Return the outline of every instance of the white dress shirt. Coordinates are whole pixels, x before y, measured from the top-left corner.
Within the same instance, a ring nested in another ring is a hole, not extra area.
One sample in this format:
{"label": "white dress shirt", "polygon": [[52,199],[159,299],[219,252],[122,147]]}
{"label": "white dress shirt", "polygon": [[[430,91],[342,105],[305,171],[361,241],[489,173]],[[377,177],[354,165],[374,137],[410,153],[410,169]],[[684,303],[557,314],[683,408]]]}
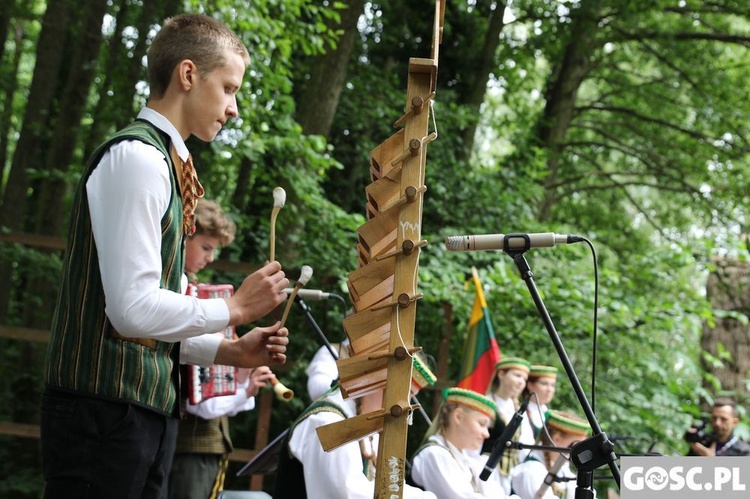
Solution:
{"label": "white dress shirt", "polygon": [[[307,389],[311,400],[315,400],[329,390],[333,381],[338,379],[339,375],[336,361],[326,346],[320,347],[311,360],[306,370],[307,378]],[[349,340],[345,339],[339,346],[339,354],[342,349],[341,347],[349,344]]]}
{"label": "white dress shirt", "polygon": [[[514,470],[512,474],[512,491],[523,499],[534,499],[537,492],[543,483],[548,473],[547,467],[544,463],[544,456],[542,450],[533,450],[526,461],[518,465]],[[553,487],[561,493],[563,498],[570,499],[574,498],[577,485],[575,478],[577,477],[570,469],[568,462],[565,462],[556,475],[562,478],[574,478],[570,481],[554,483],[545,493],[542,497],[544,499],[557,499],[562,496],[555,495]],[[594,490],[594,498],[596,494]]]}
{"label": "white dress shirt", "polygon": [[[289,441],[289,452],[302,463],[307,494],[308,498],[345,499],[373,499],[375,482],[369,481],[363,472],[363,460],[358,441],[353,441],[328,452],[324,452],[316,432],[317,427],[344,420],[338,414],[328,411],[321,411],[309,416],[296,426]],[[342,408],[347,418],[355,415],[354,402],[349,399],[344,401],[339,390],[335,390],[326,398]],[[404,497],[434,499],[435,495],[404,484]],[[372,445],[377,449],[377,440]]]}
{"label": "white dress shirt", "polygon": [[253,410],[255,406],[254,401],[254,397],[247,397],[246,388],[249,386],[250,380],[249,377],[245,382],[237,386],[236,394],[212,397],[195,404],[187,403],[186,412],[205,419],[212,419],[226,415],[229,416],[234,416],[238,413],[244,411]]}
{"label": "white dress shirt", "polygon": [[544,425],[544,419],[545,415],[548,410],[547,404],[537,405],[533,398],[529,403],[527,411],[527,414],[533,427],[540,428]]}
{"label": "white dress shirt", "polygon": [[413,480],[425,489],[434,493],[438,499],[473,499],[486,498],[499,499],[508,497],[498,483],[492,480],[484,481],[478,479],[487,456],[479,458],[458,449],[441,435],[437,434],[428,437],[428,442],[434,443],[420,450],[414,457],[411,471]]}
{"label": "white dress shirt", "polygon": [[[103,156],[86,183],[86,187],[93,233],[98,255],[99,265],[106,302],[105,313],[120,336],[136,338],[152,338],[160,341],[175,342],[194,337],[181,348],[181,361],[206,366],[213,363],[221,339],[212,335],[198,336],[224,329],[229,323],[229,311],[224,299],[199,299],[160,288],[162,268],[160,251],[161,245],[161,219],[168,209],[171,193],[168,161],[156,148],[139,141],[123,141],[112,146]],[[137,117],[147,120],[169,135],[179,156],[186,160],[188,152],[183,140],[172,124],[163,116],[149,108],[144,108]]]}

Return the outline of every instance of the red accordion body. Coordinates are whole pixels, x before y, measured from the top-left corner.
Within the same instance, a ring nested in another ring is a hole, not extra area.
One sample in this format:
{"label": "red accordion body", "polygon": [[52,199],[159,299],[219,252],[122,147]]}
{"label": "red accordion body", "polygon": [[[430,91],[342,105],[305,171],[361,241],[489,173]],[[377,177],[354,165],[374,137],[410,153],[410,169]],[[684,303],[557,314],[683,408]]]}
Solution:
{"label": "red accordion body", "polygon": [[[236,391],[236,370],[235,366],[214,365],[207,367],[201,367],[193,365],[187,365],[188,376],[186,381],[189,403],[194,405],[208,398],[225,395],[233,395]],[[200,299],[228,297],[233,295],[234,287],[230,284],[189,284],[187,293]],[[228,326],[223,332],[227,339],[235,339],[235,326]]]}

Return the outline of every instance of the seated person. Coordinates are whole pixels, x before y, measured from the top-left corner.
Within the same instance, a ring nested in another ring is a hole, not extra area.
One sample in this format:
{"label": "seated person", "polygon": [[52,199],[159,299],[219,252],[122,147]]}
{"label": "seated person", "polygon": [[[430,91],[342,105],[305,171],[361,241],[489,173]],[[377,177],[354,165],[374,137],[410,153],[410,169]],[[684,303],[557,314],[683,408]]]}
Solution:
{"label": "seated person", "polygon": [[[513,493],[517,494],[522,499],[574,499],[577,485],[576,480],[576,474],[571,471],[567,458],[558,452],[546,450],[532,450],[523,463],[519,464],[514,470],[511,482]],[[550,411],[545,422],[551,440],[542,429],[539,441],[541,445],[566,448],[587,437],[590,427],[588,423],[574,414],[560,411]],[[545,489],[544,495],[538,496],[537,493],[543,485],[548,473],[553,472],[557,459],[564,460],[559,468],[554,474],[557,480]]]}
{"label": "seated person", "polygon": [[[374,390],[355,400],[344,398],[336,385],[316,400],[292,423],[280,455],[273,496],[281,498],[372,499],[375,491],[374,474],[376,470],[377,454],[379,440],[378,433],[362,440],[350,442],[328,452],[324,451],[316,432],[318,427],[337,422],[358,415],[381,410],[383,406],[383,390]],[[418,357],[414,356],[410,397],[426,384],[434,384],[436,379],[427,366]],[[403,497],[433,499],[433,494],[405,484]]]}
{"label": "seated person", "polygon": [[[331,353],[326,345],[320,347],[311,360],[306,370],[307,378],[307,389],[311,400],[314,401],[329,390],[334,382],[339,378],[336,360]],[[332,343],[331,346],[340,359],[349,357],[348,347],[350,346],[348,338],[339,343]]]}
{"label": "seated person", "polygon": [[526,417],[523,424],[528,424],[535,439],[537,438],[544,424],[544,418],[546,413],[549,409],[548,405],[554,396],[556,390],[557,368],[552,366],[533,364],[528,377],[526,387],[522,394],[523,399],[533,392],[536,396],[532,395],[527,410]]}
{"label": "seated person", "polygon": [[234,449],[229,434],[229,417],[243,411],[251,410],[255,408],[254,398],[258,393],[274,375],[266,365],[252,370],[238,368],[237,381],[237,392],[233,395],[218,396],[204,400],[194,405],[188,402],[186,406],[186,415],[180,420],[176,450],[169,478],[169,499],[193,499],[214,498],[223,488],[223,483],[228,463],[228,454]]}
{"label": "seated person", "polygon": [[478,478],[485,459],[478,459],[476,453],[489,435],[489,429],[496,416],[497,408],[492,400],[478,393],[461,388],[451,388],[446,391],[438,416],[427,433],[426,442],[418,449],[412,460],[411,476],[415,483],[423,488],[432,492],[440,499],[482,498],[484,497],[501,498],[507,497],[500,484],[493,480],[483,481]]}
{"label": "seated person", "polygon": [[[498,417],[490,432],[490,436],[484,443],[481,450],[482,454],[489,454],[497,440],[520,406],[519,397],[525,388],[531,366],[529,362],[522,358],[508,356],[503,358],[495,365],[495,373],[492,379],[487,395],[496,405],[498,410]],[[498,465],[498,472],[491,475],[491,479],[497,480],[502,486],[506,494],[510,493],[510,478],[513,467],[525,459],[530,451],[526,449],[509,449],[503,455]],[[530,425],[522,423],[512,440],[533,446],[534,442],[533,432]]]}

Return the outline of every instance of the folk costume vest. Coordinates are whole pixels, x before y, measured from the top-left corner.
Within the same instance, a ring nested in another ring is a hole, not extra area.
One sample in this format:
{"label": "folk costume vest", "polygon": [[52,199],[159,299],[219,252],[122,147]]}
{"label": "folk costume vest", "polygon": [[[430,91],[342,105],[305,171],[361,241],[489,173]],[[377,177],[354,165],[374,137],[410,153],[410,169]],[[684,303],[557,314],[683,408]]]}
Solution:
{"label": "folk costume vest", "polygon": [[86,182],[106,151],[114,144],[127,140],[137,140],[156,147],[163,155],[169,166],[171,195],[168,208],[161,221],[162,242],[161,247],[162,272],[160,287],[180,293],[180,281],[184,265],[184,251],[182,202],[170,148],[169,136],[144,120],[137,120],[110,138],[94,152],[84,171],[73,200],[67,246],[63,264],[63,272],[59,298],[52,324],[47,367],[46,382],[51,388],[110,399],[128,401],[170,415],[176,415],[179,378],[176,367],[179,344],[146,339],[124,338],[117,333],[105,314],[105,299],[99,270],[97,250],[93,236],[86,192]]}
{"label": "folk costume vest", "polygon": [[[482,454],[491,453],[495,443],[502,434],[508,424],[502,418],[502,416],[498,413],[494,426],[489,431],[490,436],[484,442],[481,451]],[[509,476],[511,469],[519,464],[518,449],[506,449],[498,464],[498,471],[504,476]],[[521,435],[520,425],[511,439],[517,441]]]}
{"label": "folk costume vest", "polygon": [[221,416],[207,420],[191,414],[185,414],[180,422],[178,433],[176,453],[195,453],[223,455],[232,451],[233,447],[229,432],[229,417]]}

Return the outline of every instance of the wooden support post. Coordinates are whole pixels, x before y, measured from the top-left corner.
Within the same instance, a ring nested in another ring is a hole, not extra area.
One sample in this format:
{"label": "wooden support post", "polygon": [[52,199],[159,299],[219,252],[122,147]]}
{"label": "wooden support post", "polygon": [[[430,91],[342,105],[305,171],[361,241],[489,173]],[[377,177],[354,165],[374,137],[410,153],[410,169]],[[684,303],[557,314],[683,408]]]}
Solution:
{"label": "wooden support post", "polygon": [[[256,430],[254,449],[262,449],[267,445],[269,432],[271,413],[271,409],[273,397],[273,392],[269,390],[263,390],[262,393],[256,400],[259,398],[258,419]],[[251,475],[250,490],[258,491],[263,490],[263,483],[264,475]]]}
{"label": "wooden support post", "polygon": [[[394,356],[388,359],[388,368],[384,404],[386,414],[379,444],[375,497],[393,499],[403,497],[409,411],[400,410],[409,400],[412,364],[411,357],[401,360]],[[425,148],[419,148],[420,154],[414,156],[410,155],[403,159],[400,181],[403,193],[410,187],[415,187],[419,191],[412,201],[400,205],[396,247],[402,247],[405,241],[420,241],[423,200],[420,187],[424,186],[426,154]],[[404,121],[404,142],[408,144],[415,139],[420,141],[428,135],[429,109],[408,113],[408,107],[416,101],[415,97],[430,94],[432,70],[424,67],[425,60],[411,59],[407,90],[407,117]],[[414,347],[414,334],[417,304],[416,300],[392,306],[392,327],[388,351],[393,352],[400,347],[409,350]],[[408,254],[403,253],[395,256],[394,297],[417,295],[419,251],[412,251]],[[432,100],[422,104],[426,108],[431,105]],[[431,67],[435,61],[427,61]]]}

